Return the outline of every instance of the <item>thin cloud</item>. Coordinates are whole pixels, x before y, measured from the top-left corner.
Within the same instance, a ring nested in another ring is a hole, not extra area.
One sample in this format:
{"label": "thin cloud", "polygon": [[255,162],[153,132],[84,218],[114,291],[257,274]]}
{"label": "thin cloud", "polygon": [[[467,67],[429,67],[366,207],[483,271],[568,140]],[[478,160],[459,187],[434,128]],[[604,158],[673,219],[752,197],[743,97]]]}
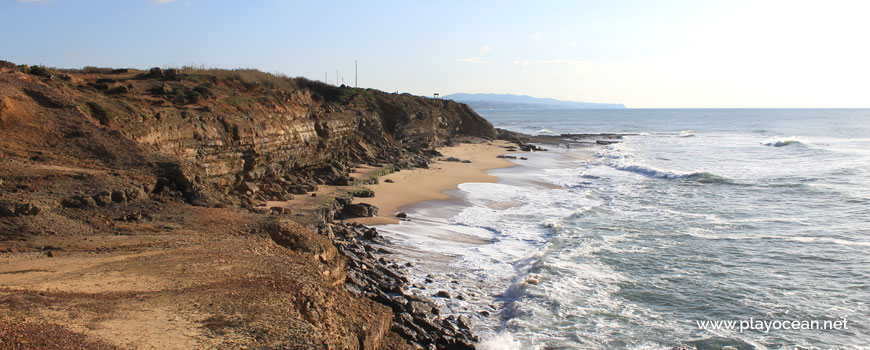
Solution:
{"label": "thin cloud", "polygon": [[487,45],[486,45],[480,48],[480,54],[481,56],[491,51],[491,47]]}
{"label": "thin cloud", "polygon": [[176,0],[149,0],[150,3],[161,4],[169,3],[174,1]]}
{"label": "thin cloud", "polygon": [[577,42],[575,41],[573,41],[569,43],[570,48],[571,47],[575,47],[577,46]]}
{"label": "thin cloud", "polygon": [[456,62],[465,63],[479,64],[483,64],[488,63],[479,57],[472,57],[470,58],[458,58],[457,57]]}
{"label": "thin cloud", "polygon": [[537,41],[540,40],[543,35],[543,33],[541,32],[535,32],[528,36],[531,40]]}

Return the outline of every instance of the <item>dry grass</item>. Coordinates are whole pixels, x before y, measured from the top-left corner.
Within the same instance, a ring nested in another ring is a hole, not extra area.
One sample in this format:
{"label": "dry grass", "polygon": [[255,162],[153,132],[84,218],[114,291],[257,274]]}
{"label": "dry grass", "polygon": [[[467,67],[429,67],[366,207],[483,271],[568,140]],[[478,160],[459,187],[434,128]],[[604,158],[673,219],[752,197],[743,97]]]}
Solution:
{"label": "dry grass", "polygon": [[245,68],[231,69],[208,68],[201,66],[184,66],[179,68],[184,74],[211,76],[222,79],[232,79],[247,83],[255,83],[270,89],[280,89],[286,91],[298,90],[300,87],[297,83],[298,78],[294,79],[281,73],[269,73],[260,71],[256,69]]}

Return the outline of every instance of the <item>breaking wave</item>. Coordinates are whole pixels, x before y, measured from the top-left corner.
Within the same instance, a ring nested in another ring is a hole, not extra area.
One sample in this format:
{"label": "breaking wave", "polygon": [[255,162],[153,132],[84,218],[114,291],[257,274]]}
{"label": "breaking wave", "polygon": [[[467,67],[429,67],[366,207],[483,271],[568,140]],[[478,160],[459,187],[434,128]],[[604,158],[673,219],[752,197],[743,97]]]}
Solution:
{"label": "breaking wave", "polygon": [[774,137],[764,140],[761,144],[766,146],[779,147],[787,146],[792,145],[799,145],[804,144],[798,140],[796,136],[791,137]]}
{"label": "breaking wave", "polygon": [[635,173],[649,177],[654,178],[673,180],[689,180],[701,183],[726,183],[731,184],[735,183],[734,180],[708,172],[699,172],[681,173],[665,170],[658,169],[651,167],[633,164],[632,165],[614,166],[616,169]]}

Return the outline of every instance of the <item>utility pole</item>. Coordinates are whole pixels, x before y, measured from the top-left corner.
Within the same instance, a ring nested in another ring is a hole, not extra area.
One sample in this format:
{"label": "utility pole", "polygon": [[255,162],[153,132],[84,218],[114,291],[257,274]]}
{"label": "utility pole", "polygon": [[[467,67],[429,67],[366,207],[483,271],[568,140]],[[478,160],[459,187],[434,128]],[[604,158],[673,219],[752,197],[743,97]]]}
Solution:
{"label": "utility pole", "polygon": [[340,85],[339,84],[339,70],[336,70],[336,86]]}
{"label": "utility pole", "polygon": [[328,72],[325,72],[324,74],[324,78],[323,82],[328,84]]}
{"label": "utility pole", "polygon": [[355,62],[355,88],[358,88],[358,63],[356,59]]}

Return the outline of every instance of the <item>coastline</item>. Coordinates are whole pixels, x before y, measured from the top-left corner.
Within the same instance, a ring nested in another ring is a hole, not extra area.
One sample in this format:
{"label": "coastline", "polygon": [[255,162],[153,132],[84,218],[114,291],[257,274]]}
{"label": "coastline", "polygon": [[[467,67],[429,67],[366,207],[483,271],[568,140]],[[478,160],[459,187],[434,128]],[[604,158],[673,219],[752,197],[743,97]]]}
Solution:
{"label": "coastline", "polygon": [[[331,85],[249,71],[242,78],[227,70],[166,69],[63,70],[6,63],[0,67],[0,129],[11,137],[0,139],[0,170],[0,299],[11,301],[0,305],[0,343],[50,349],[147,347],[188,349],[273,347],[399,350],[434,344],[436,348],[469,349],[476,341],[465,321],[442,313],[424,297],[401,292],[406,282],[389,258],[375,259],[376,233],[332,221],[347,203],[349,191],[361,189],[351,172],[362,164],[383,164],[385,169],[446,168],[432,163],[440,156],[431,148],[470,139],[485,143],[503,135],[468,107],[451,101]],[[204,91],[208,94],[166,94],[169,89],[178,92]]]}
{"label": "coastline", "polygon": [[[375,197],[365,198],[354,198],[353,203],[364,203],[373,205],[379,208],[377,217],[347,219],[346,222],[373,225],[398,224],[396,213],[408,206],[430,200],[444,200],[453,198],[445,192],[456,188],[459,184],[473,182],[498,182],[498,177],[488,174],[487,170],[513,167],[517,165],[497,156],[516,152],[507,148],[516,145],[506,141],[497,140],[479,143],[466,143],[436,149],[443,155],[438,157],[426,168],[416,168],[404,170],[379,177],[379,184],[363,186],[375,192]],[[460,161],[447,161],[451,157]],[[471,161],[466,163],[461,161]]]}
{"label": "coastline", "polygon": [[[520,161],[511,162],[504,158],[495,158],[500,154],[508,154],[507,148],[498,143],[492,145],[463,145],[438,150],[445,156],[436,159],[463,154],[482,161],[469,163],[433,161],[428,169],[405,170],[382,177],[379,185],[365,186],[375,191],[375,198],[359,198],[355,201],[379,206],[379,217],[344,220],[365,230],[373,230],[386,240],[374,246],[374,250],[385,249],[383,253],[375,254],[375,261],[386,258],[390,265],[400,267],[399,272],[408,282],[403,285],[401,295],[415,295],[427,300],[444,315],[465,318],[465,322],[474,325],[473,332],[478,347],[493,348],[492,341],[499,342],[498,320],[510,302],[504,294],[513,283],[520,283],[528,278],[535,282],[535,276],[507,274],[495,271],[513,271],[514,251],[502,256],[492,256],[485,252],[498,248],[499,241],[513,241],[513,238],[496,238],[490,230],[479,230],[473,226],[455,226],[447,220],[467,208],[503,213],[519,210],[525,204],[497,193],[503,188],[526,189],[547,196],[562,197],[568,189],[548,180],[543,169],[574,168],[578,162],[594,159],[593,147],[568,149],[551,144],[547,152],[524,152],[511,154]],[[492,196],[478,197],[472,201],[467,190],[480,187],[493,189]],[[485,261],[493,258],[503,261],[488,267],[460,263],[479,260],[482,256]],[[516,237],[530,252],[535,250],[536,235],[526,237]],[[396,225],[393,213],[397,209],[411,218]],[[379,287],[386,295],[395,285],[382,282]],[[352,268],[350,273],[360,273],[375,277],[380,274]],[[389,300],[381,301],[395,310],[402,309]],[[384,183],[384,179],[401,179],[403,182]],[[493,271],[484,272],[472,266],[487,269],[491,267]],[[400,310],[396,315],[398,321],[402,319]],[[519,282],[512,280],[519,276]],[[448,179],[440,178],[449,175]]]}

